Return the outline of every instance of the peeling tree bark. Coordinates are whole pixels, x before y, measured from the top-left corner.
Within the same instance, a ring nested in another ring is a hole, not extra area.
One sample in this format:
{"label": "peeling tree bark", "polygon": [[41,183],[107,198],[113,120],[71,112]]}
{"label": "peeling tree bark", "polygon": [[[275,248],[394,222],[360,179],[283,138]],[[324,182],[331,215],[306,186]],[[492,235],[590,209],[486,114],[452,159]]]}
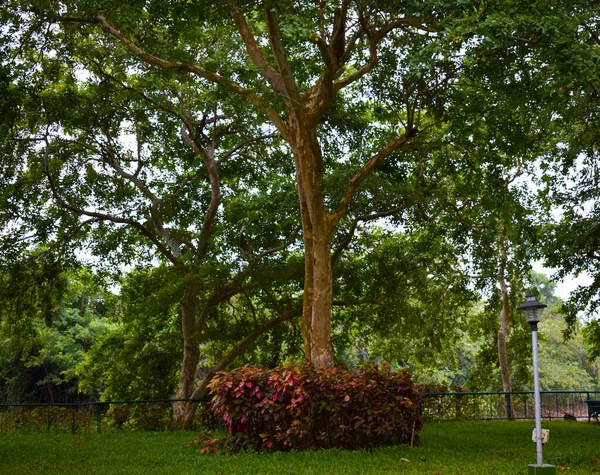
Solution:
{"label": "peeling tree bark", "polygon": [[330,215],[324,205],[323,186],[324,167],[322,154],[317,138],[315,124],[306,124],[306,118],[302,117],[294,121],[296,130],[292,145],[298,181],[298,189],[301,200],[301,210],[304,233],[305,263],[305,280],[304,284],[302,330],[304,341],[306,358],[316,367],[333,367],[333,357],[330,339],[331,328],[332,284],[333,279],[331,261],[331,240],[333,229]]}

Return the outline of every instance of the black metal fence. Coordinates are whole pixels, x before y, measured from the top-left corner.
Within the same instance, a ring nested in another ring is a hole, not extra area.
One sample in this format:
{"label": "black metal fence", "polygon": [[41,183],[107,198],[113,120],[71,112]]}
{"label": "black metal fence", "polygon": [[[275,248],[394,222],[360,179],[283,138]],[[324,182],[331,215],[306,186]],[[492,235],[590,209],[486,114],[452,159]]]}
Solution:
{"label": "black metal fence", "polygon": [[[534,393],[530,392],[513,392],[509,393],[501,392],[476,393],[468,392],[428,393],[423,396],[423,417],[425,421],[472,420],[521,419],[534,419]],[[541,415],[543,419],[588,419],[588,411],[587,400],[600,400],[600,391],[541,391]]]}
{"label": "black metal fence", "polygon": [[[148,400],[95,402],[75,404],[42,404],[36,403],[0,404],[0,434],[16,431],[23,432],[53,432],[82,433],[112,431],[169,430],[171,426],[173,403],[185,400]],[[534,401],[533,392],[514,392],[510,393],[498,392],[479,393],[465,392],[446,392],[442,393],[428,393],[422,396],[423,421],[529,419],[534,417]],[[600,400],[600,391],[543,391],[541,394],[542,418],[547,419],[574,418],[588,420],[588,411],[587,400]],[[195,419],[197,428],[214,422],[207,412],[206,405],[211,399],[205,398],[193,401],[199,402]]]}
{"label": "black metal fence", "polygon": [[0,404],[0,434],[14,431],[27,432],[63,432],[78,433],[112,431],[169,430],[171,426],[173,403],[186,401],[198,403],[195,420],[197,425],[202,425],[208,417],[206,405],[211,398],[203,398],[194,400],[146,400],[51,404],[30,403],[8,404]]}

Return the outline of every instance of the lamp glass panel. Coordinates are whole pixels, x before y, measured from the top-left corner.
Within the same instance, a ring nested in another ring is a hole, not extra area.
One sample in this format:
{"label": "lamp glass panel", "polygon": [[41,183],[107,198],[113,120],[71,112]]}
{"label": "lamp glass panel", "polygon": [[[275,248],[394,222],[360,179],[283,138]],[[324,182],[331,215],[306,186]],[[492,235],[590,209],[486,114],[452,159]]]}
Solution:
{"label": "lamp glass panel", "polygon": [[527,309],[525,317],[528,322],[539,321],[539,312],[540,314],[539,309],[534,308],[531,308]]}

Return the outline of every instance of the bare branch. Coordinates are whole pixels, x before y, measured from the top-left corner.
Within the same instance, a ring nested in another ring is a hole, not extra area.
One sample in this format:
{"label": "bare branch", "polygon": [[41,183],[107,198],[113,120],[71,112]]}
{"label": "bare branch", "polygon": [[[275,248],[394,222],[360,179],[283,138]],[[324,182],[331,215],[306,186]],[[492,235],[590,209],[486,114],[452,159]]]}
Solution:
{"label": "bare branch", "polygon": [[595,42],[600,46],[600,36],[588,25],[584,23],[583,25],[582,23],[583,28],[587,31]]}
{"label": "bare branch", "polygon": [[267,80],[276,91],[285,96],[288,96],[288,92],[285,87],[283,79],[277,71],[270,64],[262,52],[259,45],[250,28],[240,8],[235,0],[228,0],[229,9],[232,17],[237,26],[249,56],[253,64],[257,67],[259,71]]}
{"label": "bare branch", "polygon": [[123,82],[110,73],[106,72],[100,63],[93,59],[86,59],[89,63],[94,65],[103,76],[121,86],[124,90],[128,90],[138,95],[143,99],[157,108],[174,116],[178,116],[174,106],[172,103],[165,104],[157,101],[140,90]]}
{"label": "bare branch", "polygon": [[287,241],[278,246],[275,247],[261,252],[258,256],[259,259],[275,253],[282,250],[286,248],[294,242],[296,238],[295,234],[297,234],[302,228],[301,224],[295,230],[294,236]]}
{"label": "bare branch", "polygon": [[110,145],[104,153],[101,153],[104,162],[117,172],[118,175],[132,183],[135,187],[139,189],[142,194],[152,201],[151,208],[150,207],[152,221],[157,234],[160,235],[169,246],[172,254],[175,258],[180,259],[182,255],[181,248],[181,243],[172,237],[170,233],[166,230],[159,212],[159,205],[163,200],[157,197],[143,181],[134,173],[130,173],[125,170],[116,159],[116,154],[115,147]]}
{"label": "bare branch", "polygon": [[349,0],[343,0],[340,8],[336,10],[334,17],[333,31],[330,42],[329,55],[335,65],[336,70],[339,67],[340,63],[343,59],[345,50],[346,22],[347,13],[349,4]]}
{"label": "bare branch", "polygon": [[280,34],[279,20],[272,1],[266,1],[264,5],[264,9],[269,37],[269,41],[280,72],[280,77],[282,78],[285,89],[286,96],[290,99],[290,107],[295,103],[300,104],[297,86],[284,49]]}
{"label": "bare branch", "polygon": [[379,304],[386,300],[386,296],[382,295],[380,296],[372,297],[354,300],[333,300],[332,304],[335,306],[353,306],[360,305],[375,304]]}
{"label": "bare branch", "polygon": [[539,41],[540,40],[536,38],[532,39],[510,35],[507,35],[508,38],[515,41],[523,43],[530,43],[536,45]]}
{"label": "bare branch", "polygon": [[237,146],[221,155],[216,161],[217,165],[220,165],[228,160],[240,150],[247,146],[248,144],[261,141],[261,140],[274,137],[274,134],[267,134],[249,139],[243,142]]}
{"label": "bare branch", "polygon": [[282,313],[277,317],[268,320],[257,327],[243,340],[232,347],[232,349],[213,366],[200,385],[196,388],[191,397],[193,399],[200,397],[206,394],[207,386],[211,379],[216,373],[225,369],[230,364],[247,348],[258,338],[271,329],[282,323],[289,321],[302,314],[302,307],[289,310]]}
{"label": "bare branch", "polygon": [[[391,21],[378,30],[374,31],[366,31],[366,35],[369,43],[369,60],[354,72],[334,83],[335,90],[341,89],[361,78],[371,71],[377,62],[377,47],[379,42],[391,31],[398,28],[410,26],[424,30],[427,30],[423,24],[418,19],[407,17]],[[345,62],[340,64],[339,68],[343,68],[343,65],[348,60],[355,41],[363,34],[358,34],[352,37],[342,57]],[[340,75],[343,70],[338,70]]]}
{"label": "bare branch", "polygon": [[[203,258],[206,252],[212,228],[222,197],[220,186],[220,179],[217,164],[211,153],[207,151],[198,143],[194,134],[194,125],[190,119],[181,113],[181,117],[185,125],[181,130],[181,134],[185,142],[197,152],[202,158],[208,174],[211,187],[211,197],[209,205],[204,217],[202,227],[200,233],[196,250],[196,254],[198,258]],[[210,149],[214,151],[215,144],[213,143]],[[213,140],[217,139],[213,135]],[[187,128],[188,133],[184,132]],[[214,125],[216,128],[216,120]]]}
{"label": "bare branch", "polygon": [[284,313],[279,304],[279,303],[273,294],[268,288],[264,287],[260,289],[269,297],[269,299],[277,312],[280,315]]}

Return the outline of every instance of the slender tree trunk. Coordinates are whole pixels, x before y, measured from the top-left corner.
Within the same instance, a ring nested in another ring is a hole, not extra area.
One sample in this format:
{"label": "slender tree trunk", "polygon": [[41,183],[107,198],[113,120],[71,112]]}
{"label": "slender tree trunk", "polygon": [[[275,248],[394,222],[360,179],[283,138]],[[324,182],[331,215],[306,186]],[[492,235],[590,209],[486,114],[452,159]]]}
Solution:
{"label": "slender tree trunk", "polygon": [[[200,336],[195,324],[197,311],[198,284],[192,281],[186,288],[180,303],[182,323],[182,335],[184,343],[184,349],[183,360],[181,368],[178,389],[174,397],[176,399],[187,399],[191,397],[195,388],[195,378],[200,356]],[[173,424],[177,427],[184,429],[190,429],[193,423],[193,417],[197,404],[178,402],[173,403]]]}
{"label": "slender tree trunk", "polygon": [[[508,319],[510,311],[510,307],[507,284],[502,276],[503,272],[503,266],[501,266],[499,282],[502,295],[502,307],[499,315],[500,323],[500,328],[497,335],[498,345],[498,353],[501,378],[502,379],[503,391],[508,393],[512,392],[512,385],[510,375],[510,371],[507,354],[507,345],[506,345],[508,329]],[[513,415],[511,395],[505,395],[505,415],[507,419],[512,419]]]}
{"label": "slender tree trunk", "polygon": [[312,258],[307,257],[313,255],[312,245],[313,239],[313,234],[307,207],[305,202],[300,178],[298,178],[298,185],[301,204],[301,213],[303,229],[303,234],[305,257],[304,286],[303,293],[303,307],[301,323],[301,329],[304,345],[305,358],[307,362],[311,362],[312,332],[312,307],[313,285],[313,267]]}

